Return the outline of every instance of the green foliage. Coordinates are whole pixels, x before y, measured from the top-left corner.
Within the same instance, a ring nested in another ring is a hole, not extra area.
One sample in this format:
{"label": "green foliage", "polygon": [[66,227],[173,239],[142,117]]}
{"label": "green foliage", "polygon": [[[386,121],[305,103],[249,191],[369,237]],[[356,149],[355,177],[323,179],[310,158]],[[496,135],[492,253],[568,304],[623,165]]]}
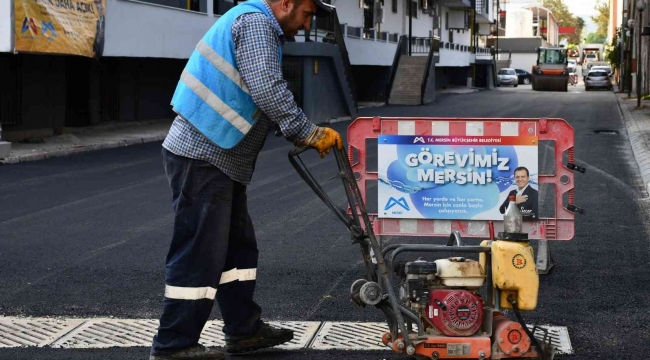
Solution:
{"label": "green foliage", "polygon": [[598,0],[594,9],[596,10],[596,16],[590,16],[592,20],[595,24],[597,26],[596,35],[603,36],[607,37],[607,33],[609,22],[610,11],[609,6],[609,2],[605,0]]}
{"label": "green foliage", "polygon": [[592,33],[588,34],[585,40],[585,43],[590,44],[605,44],[606,40],[606,35],[598,35],[595,33]]}
{"label": "green foliage", "polygon": [[620,67],[621,53],[621,48],[618,43],[618,39],[621,34],[622,28],[618,27],[606,54],[605,58],[611,65],[614,70]]}
{"label": "green foliage", "polygon": [[557,19],[559,26],[575,27],[575,34],[563,35],[560,37],[568,39],[569,44],[579,44],[581,41],[581,35],[584,29],[585,25],[584,19],[574,16],[569,10],[563,0],[542,0],[542,5],[551,11]]}

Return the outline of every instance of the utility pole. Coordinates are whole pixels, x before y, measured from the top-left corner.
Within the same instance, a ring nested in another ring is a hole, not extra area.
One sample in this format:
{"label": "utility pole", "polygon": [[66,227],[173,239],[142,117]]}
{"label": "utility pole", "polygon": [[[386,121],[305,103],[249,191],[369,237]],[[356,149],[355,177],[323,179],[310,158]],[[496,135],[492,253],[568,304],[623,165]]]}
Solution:
{"label": "utility pole", "polygon": [[499,58],[499,37],[500,19],[500,14],[501,10],[500,8],[500,4],[499,0],[497,0],[497,27],[496,50],[496,59],[498,62]]}
{"label": "utility pole", "polygon": [[412,56],[412,5],[413,1],[411,0],[406,0],[410,3],[408,4],[409,18],[409,37],[408,41],[409,49],[409,56]]}
{"label": "utility pole", "polygon": [[637,66],[637,74],[636,78],[637,86],[637,108],[640,108],[641,104],[641,87],[642,65],[641,58],[642,40],[642,36],[643,12],[645,9],[645,1],[639,0],[637,3],[637,9],[639,13],[638,28],[638,39],[637,60],[636,58]]}

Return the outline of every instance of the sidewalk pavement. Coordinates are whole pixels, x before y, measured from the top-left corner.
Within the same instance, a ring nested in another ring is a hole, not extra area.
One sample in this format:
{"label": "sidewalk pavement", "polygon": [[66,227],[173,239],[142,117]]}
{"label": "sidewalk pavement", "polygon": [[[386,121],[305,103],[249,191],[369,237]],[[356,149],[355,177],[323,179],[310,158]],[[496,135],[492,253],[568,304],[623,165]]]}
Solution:
{"label": "sidewalk pavement", "polygon": [[646,191],[650,192],[650,102],[646,100],[641,100],[641,107],[637,109],[637,101],[636,97],[628,98],[626,93],[615,93],[627,129],[631,145],[640,170]]}
{"label": "sidewalk pavement", "polygon": [[33,139],[26,142],[11,142],[11,151],[8,158],[0,159],[0,164],[12,164],[68,155],[95,150],[111,148],[164,140],[173,120],[159,120],[157,121],[125,122],[111,123],[80,128],[65,128],[64,134],[50,137]]}
{"label": "sidewalk pavement", "polygon": [[[0,164],[13,164],[63,156],[90,151],[139,144],[164,140],[173,121],[173,120],[164,120],[115,122],[79,128],[64,128],[64,134],[55,136],[35,139],[24,142],[12,142],[10,155],[5,158],[0,158]],[[359,102],[359,109],[370,107],[384,106],[384,102]],[[331,124],[352,119],[348,116],[335,118],[324,121],[325,124]]]}

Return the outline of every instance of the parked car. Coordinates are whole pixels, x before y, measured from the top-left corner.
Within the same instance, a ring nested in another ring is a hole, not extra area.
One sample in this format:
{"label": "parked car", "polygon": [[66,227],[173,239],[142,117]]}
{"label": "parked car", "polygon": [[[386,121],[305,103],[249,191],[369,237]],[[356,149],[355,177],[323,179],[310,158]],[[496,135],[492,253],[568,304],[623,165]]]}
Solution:
{"label": "parked car", "polygon": [[512,85],[517,88],[519,82],[517,74],[515,70],[511,68],[504,68],[500,70],[499,71],[497,75],[497,86],[506,85]]}
{"label": "parked car", "polygon": [[515,69],[516,73],[518,77],[518,83],[521,84],[529,85],[530,84],[532,75],[528,72],[524,70],[520,69]]}
{"label": "parked car", "polygon": [[597,71],[595,70],[603,71],[607,72],[610,77],[612,76],[612,70],[610,66],[609,65],[605,66],[599,65],[595,65],[591,67],[592,72],[593,71]]}
{"label": "parked car", "polygon": [[588,91],[594,88],[603,88],[611,90],[613,87],[609,74],[603,70],[591,70],[588,74],[584,79],[585,85],[585,90]]}
{"label": "parked car", "polygon": [[585,55],[583,64],[587,64],[590,62],[599,61],[598,57],[597,55],[593,53],[590,53]]}
{"label": "parked car", "polygon": [[603,66],[611,68],[609,63],[605,61],[592,61],[582,66],[582,77],[586,76],[590,72],[593,67],[599,66]]}

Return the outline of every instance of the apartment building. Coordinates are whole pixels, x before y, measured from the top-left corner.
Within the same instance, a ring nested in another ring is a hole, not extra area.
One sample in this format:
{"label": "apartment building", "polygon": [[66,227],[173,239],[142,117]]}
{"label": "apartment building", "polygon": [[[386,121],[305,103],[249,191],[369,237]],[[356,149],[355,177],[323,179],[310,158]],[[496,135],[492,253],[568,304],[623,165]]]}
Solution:
{"label": "apartment building", "polygon": [[[3,137],[12,141],[59,134],[69,127],[79,127],[117,121],[138,121],[173,118],[170,101],[183,68],[197,43],[219,16],[237,4],[239,0],[82,0],[90,9],[103,10],[103,48],[93,56],[81,56],[73,51],[49,53],[49,49],[34,51],[17,46],[26,37],[54,43],[61,35],[71,36],[70,29],[59,28],[36,15],[27,15],[16,10],[25,0],[0,1],[0,123],[3,128]],[[292,41],[286,43],[283,52],[283,70],[290,89],[309,118],[316,122],[343,116],[357,116],[358,101],[387,101],[396,84],[410,83],[417,84],[419,98],[431,102],[435,97],[435,89],[453,86],[489,86],[493,67],[490,52],[486,47],[488,37],[494,30],[496,8],[492,0],[329,0],[338,11],[328,19],[314,19],[312,29],[301,33]],[[397,70],[402,62],[397,60],[412,58],[428,67],[404,79]],[[71,1],[63,0],[55,3],[65,5]]]}
{"label": "apartment building", "polygon": [[[507,53],[510,61],[510,67],[529,71],[536,63],[536,49],[540,47],[555,46],[559,45],[560,28],[555,17],[551,11],[543,7],[540,0],[506,0],[500,2],[501,9],[500,18],[498,46],[502,53]],[[496,37],[490,37],[490,44],[496,45],[497,41]]]}

